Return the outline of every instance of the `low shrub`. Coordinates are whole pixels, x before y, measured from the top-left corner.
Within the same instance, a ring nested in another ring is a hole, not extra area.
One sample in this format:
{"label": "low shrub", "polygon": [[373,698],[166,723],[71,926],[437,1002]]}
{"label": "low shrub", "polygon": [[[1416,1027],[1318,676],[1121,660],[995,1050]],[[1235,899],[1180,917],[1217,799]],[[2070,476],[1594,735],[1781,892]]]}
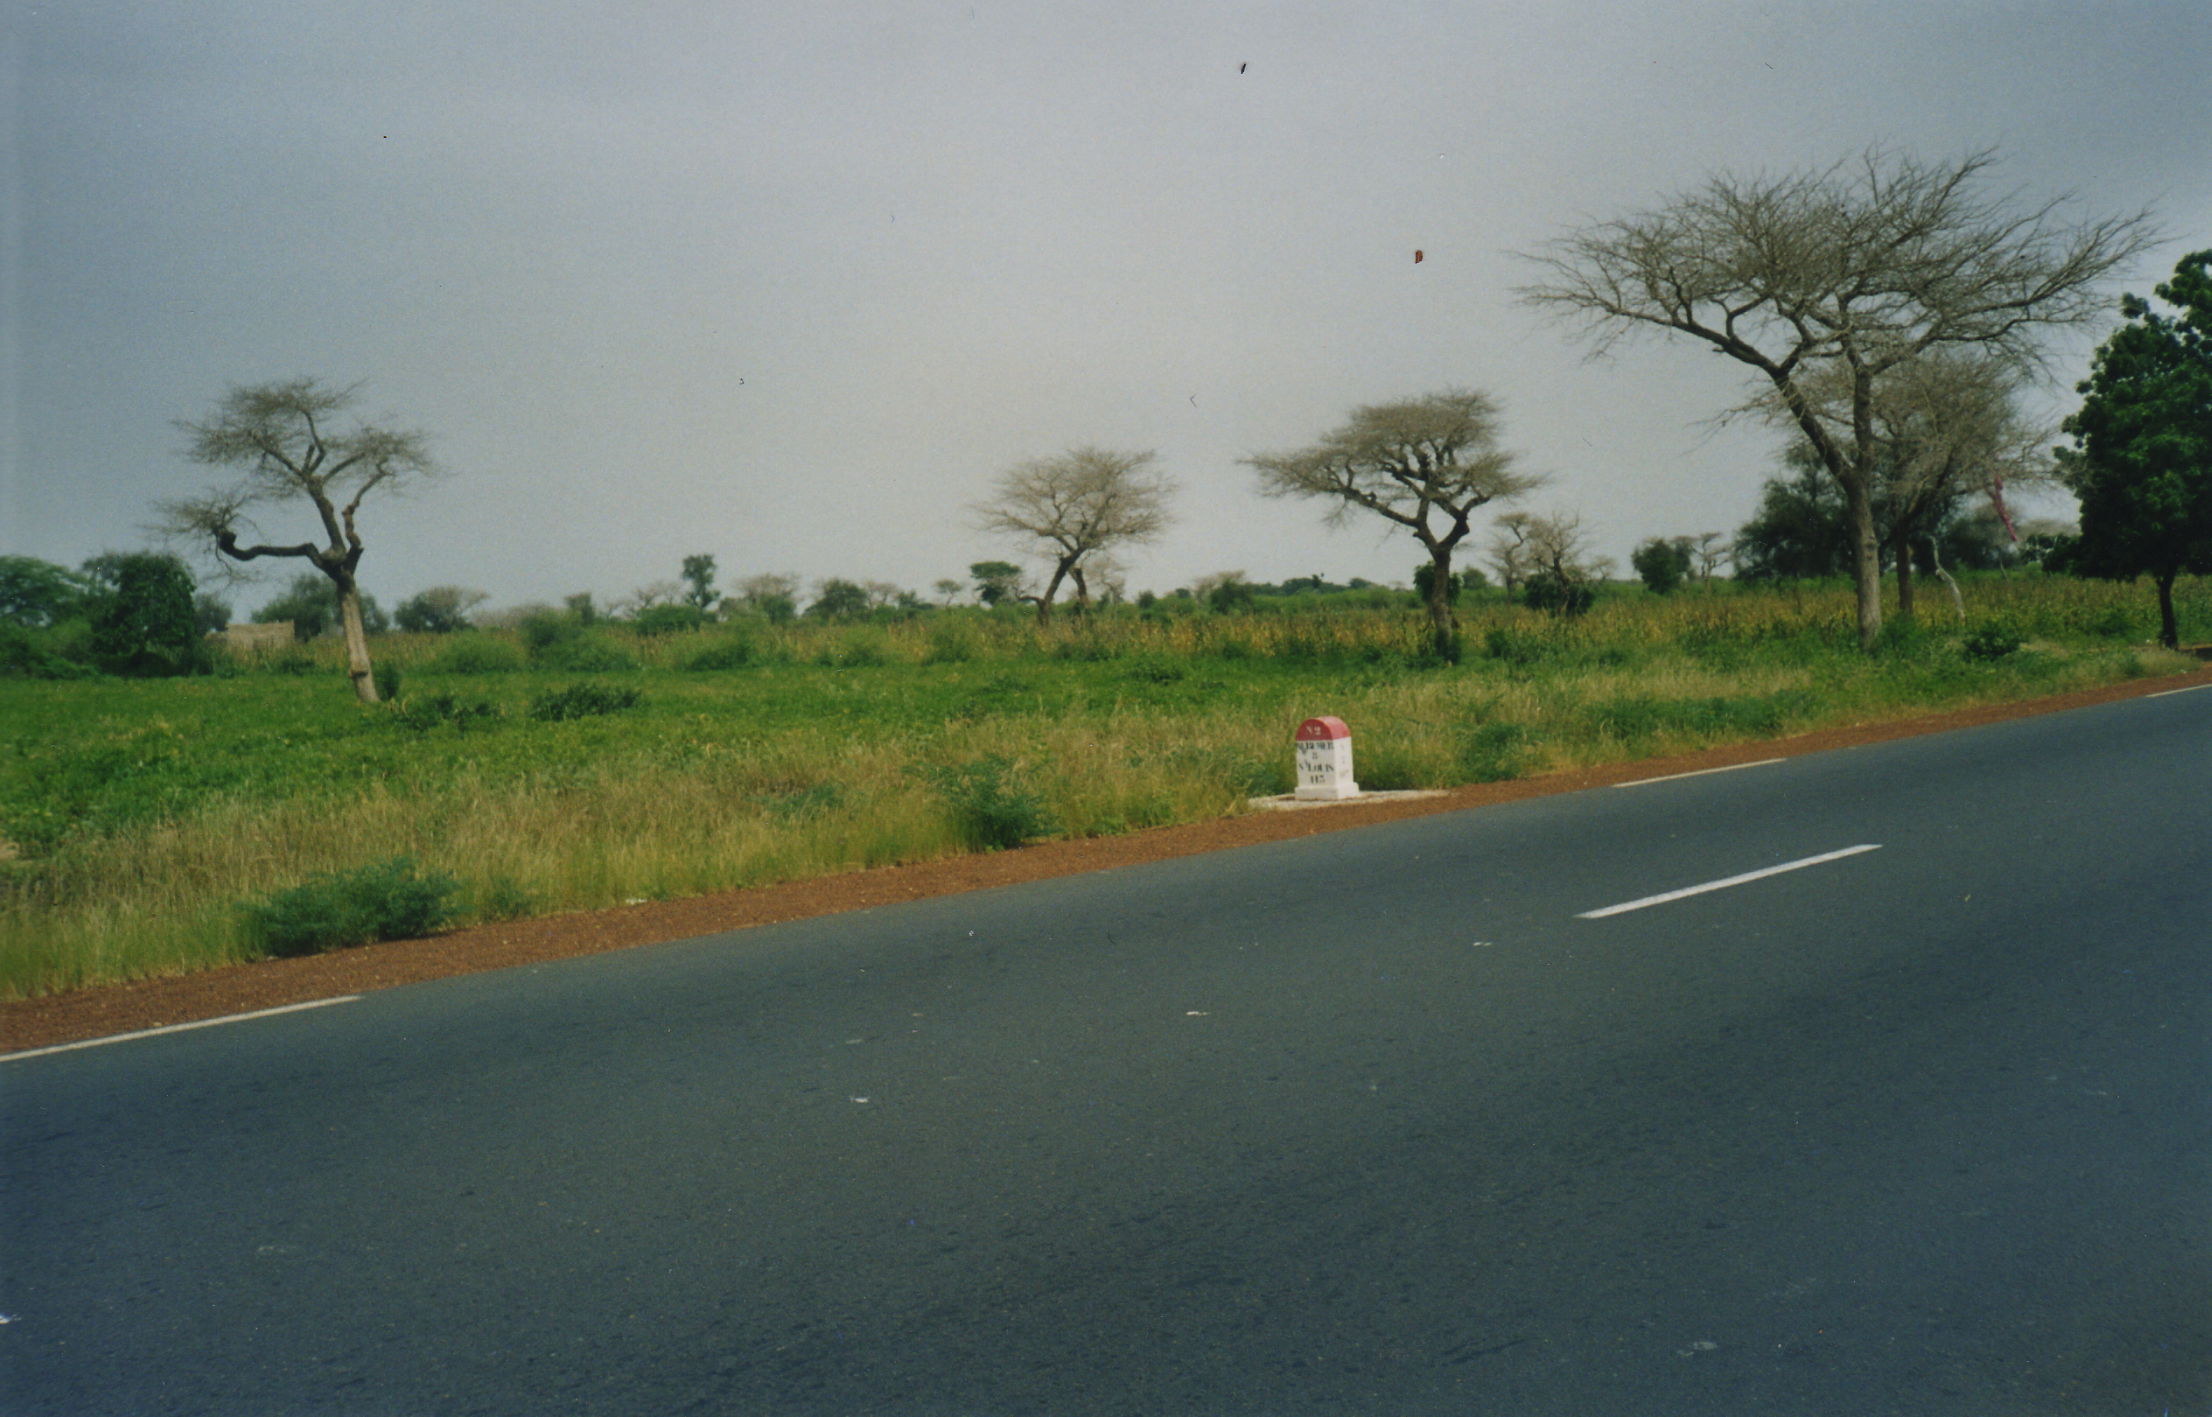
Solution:
{"label": "low shrub", "polygon": [[700,629],[707,621],[705,613],[697,607],[687,604],[660,604],[646,607],[636,612],[631,621],[632,627],[638,635],[649,637]]}
{"label": "low shrub", "polygon": [[248,933],[268,954],[282,957],[308,954],[382,940],[418,938],[434,933],[450,921],[458,883],[448,876],[419,874],[411,858],[402,857],[351,871],[322,874],[242,908]]}
{"label": "low shrub", "polygon": [[640,668],[639,660],[622,647],[598,632],[588,632],[555,641],[533,652],[534,662],[543,667],[567,672],[588,673],[628,672]]}
{"label": "low shrub", "polygon": [[421,667],[424,672],[461,675],[517,672],[525,668],[526,660],[520,648],[508,640],[483,634],[463,633],[455,636]]}
{"label": "low shrub", "polygon": [[1962,653],[1970,660],[1981,662],[1992,662],[2006,658],[2021,648],[2025,641],[2010,624],[2000,621],[1985,621],[1970,628],[1963,637],[1961,644]]}
{"label": "low shrub", "polygon": [[465,702],[450,694],[439,694],[424,698],[400,700],[394,707],[393,720],[401,726],[416,732],[425,732],[442,727],[451,727],[460,732],[473,727],[488,726],[504,717],[502,708],[486,700]]}
{"label": "low shrub", "polygon": [[527,712],[531,719],[543,722],[558,722],[611,714],[635,707],[642,701],[642,694],[637,689],[584,681],[559,690],[549,690],[536,695]]}
{"label": "low shrub", "polygon": [[740,669],[755,664],[761,658],[759,644],[753,636],[741,632],[724,635],[705,645],[683,660],[682,669],[692,672],[710,672]]}
{"label": "low shrub", "polygon": [[935,766],[926,770],[933,785],[945,801],[966,844],[977,850],[1013,849],[1052,832],[1056,826],[1038,794],[1013,782],[1014,767],[1001,755],[988,755],[964,764]]}
{"label": "low shrub", "polygon": [[383,662],[372,665],[372,679],[380,701],[391,702],[399,700],[402,684],[402,673],[398,667],[388,662]]}

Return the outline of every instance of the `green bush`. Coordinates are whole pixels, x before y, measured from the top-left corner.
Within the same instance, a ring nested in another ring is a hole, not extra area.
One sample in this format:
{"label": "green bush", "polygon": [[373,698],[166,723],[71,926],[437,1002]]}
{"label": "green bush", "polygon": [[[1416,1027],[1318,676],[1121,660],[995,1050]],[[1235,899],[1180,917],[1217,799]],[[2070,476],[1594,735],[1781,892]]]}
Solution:
{"label": "green bush", "polygon": [[242,908],[249,934],[269,955],[295,956],[382,940],[419,938],[436,932],[450,920],[458,882],[441,874],[419,875],[411,858],[403,857],[350,871],[324,874]]}
{"label": "green bush", "polygon": [[394,702],[400,697],[402,674],[398,667],[388,662],[372,665],[372,679],[381,702]]}
{"label": "green bush", "polygon": [[517,627],[525,643],[534,656],[557,644],[580,637],[596,617],[585,614],[543,610],[524,617]]}
{"label": "green bush", "polygon": [[966,844],[977,850],[1015,849],[1056,829],[1039,795],[1012,782],[1013,766],[1002,756],[989,755],[964,764],[936,766],[926,772],[949,808]]}
{"label": "green bush", "polygon": [[739,631],[719,637],[693,653],[682,662],[682,669],[693,672],[708,672],[740,669],[755,664],[760,658],[760,646],[753,636]]}
{"label": "green bush", "polygon": [[632,615],[631,624],[637,634],[650,637],[699,629],[706,624],[707,618],[703,610],[688,604],[660,604],[643,608]]}
{"label": "green bush", "polygon": [[534,698],[528,711],[529,717],[536,721],[557,722],[611,714],[635,707],[643,700],[637,689],[585,681],[557,690],[544,691]]}
{"label": "green bush", "polygon": [[426,732],[436,728],[449,726],[461,732],[473,726],[488,726],[504,716],[500,707],[486,700],[465,702],[450,694],[440,694],[423,698],[398,701],[393,712],[394,722],[415,732]]}
{"label": "green bush", "polygon": [[0,677],[15,676],[27,678],[57,680],[95,677],[98,671],[83,659],[82,621],[68,623],[53,629],[34,629],[0,621]]}
{"label": "green bush", "polygon": [[132,553],[112,558],[113,588],[96,598],[91,619],[91,647],[95,661],[110,672],[135,677],[157,677],[206,671],[209,657],[193,612],[194,582],[189,570],[174,556],[155,553]]}
{"label": "green bush", "polygon": [[426,672],[444,674],[483,674],[516,672],[525,668],[525,658],[520,648],[507,640],[484,634],[462,633],[455,636],[421,667]]}
{"label": "green bush", "polygon": [[535,662],[543,667],[567,672],[588,673],[628,672],[640,668],[640,663],[633,655],[598,632],[589,632],[556,641],[533,653]]}
{"label": "green bush", "polygon": [[1986,621],[1969,629],[1962,640],[1961,650],[1968,659],[1979,662],[1992,662],[2006,658],[2021,648],[2025,641],[2010,625],[2001,621]]}
{"label": "green bush", "polygon": [[1523,601],[1529,608],[1565,616],[1577,616],[1587,613],[1595,603],[1595,592],[1589,585],[1565,579],[1552,572],[1537,572],[1524,582]]}

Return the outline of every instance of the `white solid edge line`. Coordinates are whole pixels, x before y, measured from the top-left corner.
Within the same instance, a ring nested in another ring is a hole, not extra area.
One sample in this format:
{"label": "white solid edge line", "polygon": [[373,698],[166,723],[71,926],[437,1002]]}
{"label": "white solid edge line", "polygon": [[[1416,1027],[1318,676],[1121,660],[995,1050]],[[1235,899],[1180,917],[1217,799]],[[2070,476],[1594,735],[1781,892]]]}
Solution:
{"label": "white solid edge line", "polygon": [[1710,774],[1728,772],[1780,763],[1788,759],[1774,758],[1653,777],[1613,784],[1614,788],[1629,788]]}
{"label": "white solid edge line", "polygon": [[299,1003],[244,1013],[129,1032],[98,1038],[20,1051],[0,1055],[0,1063],[100,1046],[167,1034],[233,1023],[357,1001],[363,996],[349,995]]}
{"label": "white solid edge line", "polygon": [[1576,918],[1599,919],[1669,902],[1880,849],[1880,844],[1862,844],[1702,884],[1578,914]]}
{"label": "white solid edge line", "polygon": [[2165,697],[2171,695],[2212,689],[2212,684],[2199,684],[2155,693],[2145,696],[2149,698]]}

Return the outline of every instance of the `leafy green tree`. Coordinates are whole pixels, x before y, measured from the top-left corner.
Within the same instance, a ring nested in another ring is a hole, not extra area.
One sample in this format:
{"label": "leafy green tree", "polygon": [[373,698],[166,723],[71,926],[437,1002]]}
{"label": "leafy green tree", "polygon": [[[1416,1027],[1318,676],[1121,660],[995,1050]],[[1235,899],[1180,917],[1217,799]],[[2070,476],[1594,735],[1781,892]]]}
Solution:
{"label": "leafy green tree", "polygon": [[44,628],[82,613],[95,588],[89,579],[62,567],[31,556],[0,556],[0,620],[32,629]]}
{"label": "leafy green tree", "polygon": [[470,612],[489,599],[487,592],[449,585],[429,588],[401,603],[392,616],[399,629],[412,633],[452,633],[471,628]]}
{"label": "leafy green tree", "polygon": [[830,578],[819,585],[815,602],[809,607],[807,613],[818,618],[836,620],[850,620],[866,615],[871,606],[870,596],[864,587],[855,582],[840,578]]}
{"label": "leafy green tree", "polygon": [[1684,537],[1669,539],[1652,537],[1638,544],[1631,553],[1630,563],[1650,592],[1662,595],[1672,593],[1688,576],[1692,568],[1692,539]]}
{"label": "leafy green tree", "polygon": [[969,572],[976,585],[978,598],[987,606],[992,607],[1019,600],[1024,573],[1018,564],[995,560],[970,564]]}
{"label": "leafy green tree", "polygon": [[209,592],[199,592],[194,599],[194,615],[196,626],[203,635],[219,633],[226,629],[231,622],[234,611],[232,603],[227,599]]}
{"label": "leafy green tree", "polygon": [[[343,607],[339,591],[318,574],[304,573],[294,577],[284,592],[257,611],[253,617],[255,623],[273,623],[290,620],[294,625],[296,637],[302,640],[315,639],[343,625]],[[382,633],[389,628],[389,620],[373,596],[356,590],[356,605],[364,633]]]}
{"label": "leafy green tree", "polygon": [[112,559],[113,588],[98,598],[92,617],[92,650],[101,667],[118,674],[151,677],[189,673],[202,664],[201,638],[194,614],[194,582],[191,573],[176,556],[156,553],[128,553]]}
{"label": "leafy green tree", "polygon": [[750,577],[741,583],[737,603],[746,612],[762,616],[772,625],[787,624],[798,615],[799,582],[793,575],[765,573]]}
{"label": "leafy green tree", "polygon": [[637,633],[648,637],[698,629],[706,623],[706,613],[690,603],[664,603],[644,607],[631,616],[631,624]]}
{"label": "leafy green tree", "polygon": [[1800,466],[1794,476],[1771,478],[1762,485],[1760,505],[1752,518],[1739,529],[1733,549],[1739,577],[1744,580],[1809,579],[1850,574],[1853,562],[1850,511],[1842,490],[1823,477],[1816,467]]}
{"label": "leafy green tree", "polygon": [[712,611],[718,599],[714,586],[717,567],[714,555],[701,553],[684,557],[681,564],[681,576],[686,585],[684,601],[704,616]]}
{"label": "leafy green tree", "polygon": [[2061,454],[2064,474],[2081,502],[2081,535],[2070,556],[2072,566],[2085,574],[2125,580],[2148,573],[2156,584],[2161,614],[2161,643],[2178,648],[2179,634],[2172,587],[2180,572],[2212,573],[2212,249],[2184,256],[2155,294],[2179,313],[2163,314],[2133,294],[2121,299],[2125,323],[2097,350],[2089,379],[2077,386],[2085,402],[2064,424],[2075,445]]}

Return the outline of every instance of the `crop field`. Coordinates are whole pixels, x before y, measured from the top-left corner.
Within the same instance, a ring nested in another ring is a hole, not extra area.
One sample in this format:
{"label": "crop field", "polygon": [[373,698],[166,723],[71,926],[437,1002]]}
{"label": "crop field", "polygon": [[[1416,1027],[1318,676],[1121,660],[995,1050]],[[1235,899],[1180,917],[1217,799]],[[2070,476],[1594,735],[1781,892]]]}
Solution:
{"label": "crop field", "polygon": [[[375,653],[401,677],[395,704],[355,705],[335,645],[317,643],[187,680],[0,681],[0,997],[22,997],[251,959],[268,950],[248,907],[312,878],[401,860],[454,882],[454,920],[503,919],[731,889],[1065,836],[1112,834],[1242,812],[1251,796],[1290,790],[1292,728],[1308,715],[1333,712],[1354,726],[1360,784],[1371,789],[1454,786],[2073,689],[2193,666],[2150,645],[2156,611],[2146,587],[2022,576],[1969,580],[1963,625],[1938,587],[1875,654],[1855,649],[1848,587],[1716,588],[1661,597],[1620,589],[1571,620],[1478,599],[1461,608],[1466,654],[1456,666],[1424,658],[1425,622],[1410,605],[1286,600],[1246,614],[1120,607],[1042,630],[1026,617],[963,608],[888,623],[724,626],[650,638],[605,625],[534,642],[514,633],[381,637]],[[2212,638],[2212,582],[2179,586],[2185,641]]]}

